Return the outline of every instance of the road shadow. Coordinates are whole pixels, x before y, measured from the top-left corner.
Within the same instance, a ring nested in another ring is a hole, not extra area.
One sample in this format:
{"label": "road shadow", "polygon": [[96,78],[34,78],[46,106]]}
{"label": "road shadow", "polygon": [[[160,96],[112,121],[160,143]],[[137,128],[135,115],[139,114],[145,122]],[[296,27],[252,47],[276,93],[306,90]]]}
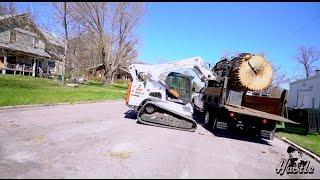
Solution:
{"label": "road shadow", "polygon": [[192,117],[199,125],[200,122],[201,124],[204,118],[204,113],[199,112],[198,110],[194,110],[194,114],[193,112]]}
{"label": "road shadow", "polygon": [[[219,137],[232,139],[236,140],[245,141],[249,142],[262,144],[271,146],[269,142],[266,140],[262,139],[258,137],[251,136],[247,134],[244,134],[240,132],[230,132],[226,130],[217,130],[213,131],[205,128],[204,129],[211,133],[215,136]],[[195,111],[193,114],[193,119],[197,122],[198,126],[203,126],[203,121],[204,117],[203,113],[199,112],[200,111]],[[129,110],[124,113],[125,117],[124,118],[137,121],[137,112],[133,110]]]}
{"label": "road shadow", "polygon": [[241,141],[245,141],[255,143],[271,146],[273,146],[266,140],[261,138],[246,134],[239,132],[231,132],[224,130],[215,130],[214,132],[210,131],[213,134],[218,137],[227,138]]}
{"label": "road shadow", "polygon": [[124,113],[125,115],[125,117],[123,118],[134,120],[138,119],[137,118],[137,112],[136,112],[133,110],[129,110]]}
{"label": "road shadow", "polygon": [[[215,136],[219,137],[232,139],[237,140],[244,141],[261,144],[272,146],[267,140],[247,134],[240,132],[231,132],[226,130],[222,130],[218,129],[213,131],[205,128],[204,129],[211,133]],[[193,119],[197,122],[198,126],[203,126],[204,113],[202,113],[198,111],[194,111],[193,115]]]}

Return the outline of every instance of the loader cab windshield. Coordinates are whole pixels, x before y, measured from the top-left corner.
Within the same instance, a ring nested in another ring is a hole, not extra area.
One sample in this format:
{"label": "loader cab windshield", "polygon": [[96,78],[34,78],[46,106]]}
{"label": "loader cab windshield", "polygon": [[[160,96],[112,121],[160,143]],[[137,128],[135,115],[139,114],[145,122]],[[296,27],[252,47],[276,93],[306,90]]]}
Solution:
{"label": "loader cab windshield", "polygon": [[179,100],[184,104],[190,103],[191,102],[192,88],[192,82],[193,76],[185,75],[180,73],[174,72],[172,72],[168,74],[165,81],[166,85],[170,87],[170,89],[172,89],[178,93],[178,98],[177,98],[170,94],[172,93],[167,93],[169,99],[170,98],[175,98]]}

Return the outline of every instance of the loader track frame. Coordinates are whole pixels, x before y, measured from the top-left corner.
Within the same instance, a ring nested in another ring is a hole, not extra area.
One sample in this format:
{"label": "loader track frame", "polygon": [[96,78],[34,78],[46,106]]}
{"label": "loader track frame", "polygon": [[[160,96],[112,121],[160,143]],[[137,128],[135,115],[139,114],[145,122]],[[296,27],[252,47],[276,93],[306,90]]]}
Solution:
{"label": "loader track frame", "polygon": [[[142,106],[138,112],[137,117],[137,123],[159,127],[166,128],[181,130],[186,131],[193,132],[195,131],[197,127],[197,123],[190,117],[182,115],[163,106],[154,101],[147,101],[146,103],[142,105]],[[154,107],[155,111],[154,112],[150,114],[151,113],[146,112],[146,108],[150,105]]]}

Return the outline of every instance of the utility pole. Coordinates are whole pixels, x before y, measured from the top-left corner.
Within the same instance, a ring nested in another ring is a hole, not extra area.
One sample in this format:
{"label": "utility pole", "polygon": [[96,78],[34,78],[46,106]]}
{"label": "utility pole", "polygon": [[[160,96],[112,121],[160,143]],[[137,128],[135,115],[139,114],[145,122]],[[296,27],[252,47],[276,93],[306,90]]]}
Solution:
{"label": "utility pole", "polygon": [[62,66],[62,85],[64,85],[64,81],[65,75],[64,77],[65,71],[65,66],[67,54],[67,50],[68,36],[67,21],[67,5],[65,1],[64,3],[64,14],[63,19],[64,23],[65,35],[65,40],[64,45],[65,43],[64,50],[64,56]]}

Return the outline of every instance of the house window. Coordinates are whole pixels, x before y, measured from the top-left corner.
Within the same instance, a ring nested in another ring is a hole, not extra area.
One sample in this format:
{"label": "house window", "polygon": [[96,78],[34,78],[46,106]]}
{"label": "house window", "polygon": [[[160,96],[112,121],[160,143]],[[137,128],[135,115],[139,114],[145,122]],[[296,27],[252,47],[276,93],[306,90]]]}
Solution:
{"label": "house window", "polygon": [[303,83],[302,86],[305,86],[307,84]]}
{"label": "house window", "polygon": [[15,31],[11,31],[10,36],[10,43],[16,43],[16,32]]}

